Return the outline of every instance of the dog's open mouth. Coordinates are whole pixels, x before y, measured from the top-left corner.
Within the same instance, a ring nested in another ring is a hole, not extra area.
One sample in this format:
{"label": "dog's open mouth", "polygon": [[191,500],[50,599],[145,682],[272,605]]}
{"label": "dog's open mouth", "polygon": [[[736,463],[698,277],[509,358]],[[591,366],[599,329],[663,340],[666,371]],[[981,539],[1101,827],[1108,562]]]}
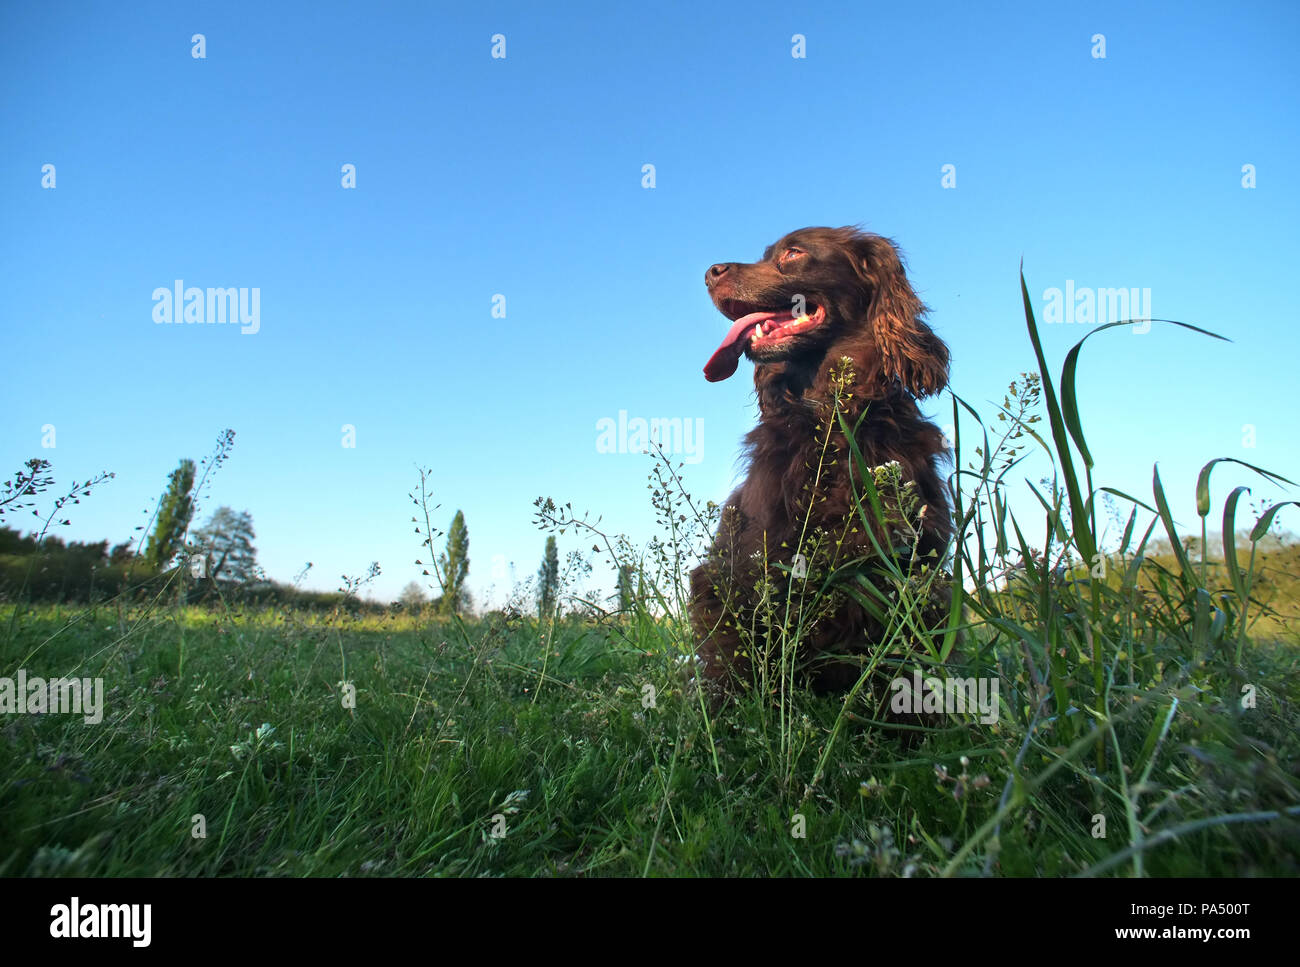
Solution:
{"label": "dog's open mouth", "polygon": [[826,316],[824,307],[817,305],[799,316],[789,310],[763,310],[735,300],[725,300],[718,308],[735,321],[721,344],[703,369],[708,381],[723,381],[735,373],[741,356],[746,352],[771,352],[800,334],[816,328],[825,322]]}

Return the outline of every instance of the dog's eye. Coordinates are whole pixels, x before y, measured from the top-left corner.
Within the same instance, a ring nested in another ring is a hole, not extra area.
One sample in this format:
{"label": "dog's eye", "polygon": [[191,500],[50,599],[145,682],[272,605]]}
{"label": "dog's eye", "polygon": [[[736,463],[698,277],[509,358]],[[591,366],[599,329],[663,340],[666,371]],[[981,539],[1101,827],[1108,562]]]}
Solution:
{"label": "dog's eye", "polygon": [[779,258],[779,262],[787,262],[805,254],[802,250],[793,247],[789,247],[783,252]]}

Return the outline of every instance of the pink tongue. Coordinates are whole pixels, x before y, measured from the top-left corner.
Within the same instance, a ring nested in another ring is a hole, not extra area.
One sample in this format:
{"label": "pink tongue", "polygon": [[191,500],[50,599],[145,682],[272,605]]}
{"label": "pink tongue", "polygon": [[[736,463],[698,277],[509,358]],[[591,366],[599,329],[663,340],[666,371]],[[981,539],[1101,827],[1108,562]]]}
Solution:
{"label": "pink tongue", "polygon": [[725,380],[735,373],[740,359],[752,338],[753,331],[756,325],[785,313],[766,311],[760,311],[748,314],[736,320],[720,346],[711,357],[704,368],[706,379],[713,382]]}

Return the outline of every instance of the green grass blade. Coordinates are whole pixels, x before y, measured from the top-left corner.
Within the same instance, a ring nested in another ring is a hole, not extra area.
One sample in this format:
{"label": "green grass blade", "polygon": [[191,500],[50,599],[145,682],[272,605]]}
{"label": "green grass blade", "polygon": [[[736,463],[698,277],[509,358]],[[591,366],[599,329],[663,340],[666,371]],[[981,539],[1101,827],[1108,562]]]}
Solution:
{"label": "green grass blade", "polygon": [[1292,501],[1286,501],[1270,506],[1260,518],[1252,530],[1250,535],[1252,542],[1257,542],[1266,534],[1276,514],[1284,507],[1289,505],[1300,506],[1300,502]]}
{"label": "green grass blade", "polygon": [[1038,364],[1042,383],[1042,396],[1047,409],[1055,447],[1070,505],[1072,525],[1075,532],[1075,543],[1085,560],[1092,561],[1096,551],[1094,537],[1088,529],[1088,518],[1069,446],[1068,433],[1040,339],[1022,267],[1020,277],[1023,304],[1027,325]]}
{"label": "green grass blade", "polygon": [[1246,594],[1244,582],[1239,570],[1235,544],[1235,517],[1238,500],[1244,494],[1250,492],[1249,488],[1240,485],[1231,492],[1225,502],[1223,514],[1223,554],[1229,580],[1237,596],[1244,606]]}
{"label": "green grass blade", "polygon": [[1160,478],[1158,466],[1155,466],[1153,478],[1153,491],[1159,516],[1163,523],[1170,540],[1172,551],[1179,565],[1187,589],[1195,588],[1198,584],[1195,572],[1191,565],[1185,550],[1177,533]]}
{"label": "green grass blade", "polygon": [[1067,354],[1062,371],[1061,390],[1062,415],[1071,437],[1074,441],[1087,468],[1091,469],[1095,464],[1085,441],[1077,403],[1076,374],[1079,356],[1083,344],[1094,335],[1110,328],[1155,322],[1170,323],[1224,341],[1231,341],[1220,335],[1177,320],[1154,319],[1150,320],[1125,320],[1107,323],[1095,327],[1076,343]]}

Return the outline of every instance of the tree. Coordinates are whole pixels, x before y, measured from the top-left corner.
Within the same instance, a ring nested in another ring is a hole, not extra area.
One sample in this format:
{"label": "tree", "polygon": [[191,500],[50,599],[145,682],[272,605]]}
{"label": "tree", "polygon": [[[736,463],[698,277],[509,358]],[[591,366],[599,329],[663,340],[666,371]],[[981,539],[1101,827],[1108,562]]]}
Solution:
{"label": "tree", "polygon": [[419,613],[427,602],[427,597],[423,588],[418,581],[411,581],[405,586],[398,600],[406,610],[415,613]]}
{"label": "tree", "polygon": [[67,551],[70,556],[78,557],[87,561],[90,565],[101,566],[108,563],[108,543],[106,539],[95,543],[73,541],[67,545]]}
{"label": "tree", "polygon": [[439,611],[444,614],[458,613],[468,605],[467,595],[464,584],[469,568],[468,550],[469,546],[468,532],[462,511],[458,510],[453,520],[448,534],[447,549],[439,561],[443,584],[443,594],[439,604]]}
{"label": "tree", "polygon": [[170,476],[168,489],[161,499],[155,527],[145,554],[146,559],[150,565],[159,570],[166,566],[180,549],[183,537],[189,526],[193,512],[193,500],[191,494],[194,482],[195,466],[193,460],[183,459]]}
{"label": "tree", "polygon": [[558,575],[559,571],[557,546],[555,536],[548,536],[545,547],[544,558],[538,573],[538,586],[539,616],[544,619],[554,612],[558,595]]}
{"label": "tree", "polygon": [[209,521],[195,536],[195,546],[205,563],[205,576],[211,580],[247,585],[258,577],[255,548],[252,543],[256,536],[253,528],[251,514],[246,511],[238,513],[223,505],[215,511]]}
{"label": "tree", "polygon": [[0,554],[7,554],[22,555],[35,553],[38,548],[38,543],[34,536],[22,536],[18,530],[0,525]]}
{"label": "tree", "polygon": [[633,569],[631,565],[621,564],[618,571],[618,590],[619,612],[624,613],[630,613],[633,608]]}

